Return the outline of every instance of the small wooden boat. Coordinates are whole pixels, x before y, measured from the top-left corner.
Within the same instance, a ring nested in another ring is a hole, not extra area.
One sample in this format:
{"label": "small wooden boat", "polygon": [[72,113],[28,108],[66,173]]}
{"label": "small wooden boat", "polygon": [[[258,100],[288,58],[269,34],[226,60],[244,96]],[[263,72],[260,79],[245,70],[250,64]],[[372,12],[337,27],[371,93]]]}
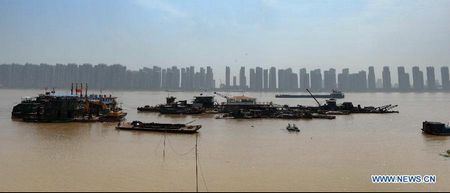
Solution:
{"label": "small wooden boat", "polygon": [[294,124],[293,125],[289,124],[288,125],[286,128],[288,131],[295,132],[300,132],[299,128]]}
{"label": "small wooden boat", "polygon": [[140,121],[132,121],[134,122],[119,123],[116,128],[118,129],[125,130],[130,130],[151,131],[160,132],[181,133],[196,133],[201,127],[201,125],[195,125],[179,124],[157,123],[152,122],[150,123],[144,123]]}

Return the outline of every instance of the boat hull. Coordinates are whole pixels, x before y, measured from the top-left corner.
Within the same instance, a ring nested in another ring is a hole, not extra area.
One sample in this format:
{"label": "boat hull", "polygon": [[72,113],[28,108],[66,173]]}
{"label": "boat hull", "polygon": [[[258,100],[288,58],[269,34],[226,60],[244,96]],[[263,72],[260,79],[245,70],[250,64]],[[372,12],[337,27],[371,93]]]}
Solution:
{"label": "boat hull", "polygon": [[450,127],[446,127],[444,123],[435,122],[431,122],[425,121],[424,123],[423,121],[423,126],[422,131],[427,134],[443,136],[450,136]]}
{"label": "boat hull", "polygon": [[116,129],[123,130],[146,131],[156,132],[175,133],[181,133],[188,134],[197,133],[200,128],[201,128],[201,125],[195,125],[175,124],[171,124],[151,123],[143,123],[139,122],[139,124],[128,123],[120,124],[116,127]]}
{"label": "boat hull", "polygon": [[[279,98],[314,98],[310,95],[277,95],[274,97]],[[344,96],[340,96],[324,95],[314,95],[315,98],[331,98],[340,99],[344,98]]]}

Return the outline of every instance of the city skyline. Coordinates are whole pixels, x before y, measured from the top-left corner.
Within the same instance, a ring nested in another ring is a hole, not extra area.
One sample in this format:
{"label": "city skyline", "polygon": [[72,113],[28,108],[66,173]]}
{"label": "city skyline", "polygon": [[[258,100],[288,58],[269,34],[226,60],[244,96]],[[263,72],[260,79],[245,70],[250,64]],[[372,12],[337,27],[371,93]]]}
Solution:
{"label": "city skyline", "polygon": [[[371,65],[364,70],[352,70],[346,67],[340,70],[334,69],[279,68],[273,67],[268,68],[258,67],[252,68],[240,67],[239,73],[232,73],[229,65],[225,69],[225,76],[219,78],[213,67],[209,66],[197,68],[194,66],[162,68],[158,66],[146,67],[137,71],[131,70],[125,66],[118,64],[111,65],[103,64],[94,65],[86,63],[81,65],[70,63],[53,65],[43,64],[4,64],[0,65],[0,88],[48,88],[52,87],[63,88],[72,83],[89,83],[90,88],[99,89],[144,90],[169,90],[192,91],[213,90],[236,91],[303,91],[307,89],[314,91],[330,91],[334,89],[345,91],[392,91],[407,92],[414,91],[418,92],[429,91],[450,91],[449,69],[446,65],[436,69],[432,66],[422,68],[415,66],[409,70],[403,66],[399,66],[396,69],[385,65],[381,70],[381,76],[376,75],[377,69]],[[225,82],[217,79],[225,79]]]}

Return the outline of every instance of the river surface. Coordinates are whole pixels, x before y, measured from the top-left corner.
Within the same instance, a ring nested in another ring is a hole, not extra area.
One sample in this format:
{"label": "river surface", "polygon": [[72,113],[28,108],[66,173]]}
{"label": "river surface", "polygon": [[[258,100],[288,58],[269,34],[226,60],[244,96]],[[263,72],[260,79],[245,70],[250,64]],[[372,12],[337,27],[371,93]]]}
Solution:
{"label": "river surface", "polygon": [[[350,101],[361,106],[392,104],[398,104],[399,114],[362,114],[339,116],[334,120],[283,120],[269,119],[249,120],[215,119],[213,115],[191,116],[169,116],[152,113],[138,113],[135,107],[163,103],[169,94],[181,99],[190,99],[198,93],[169,92],[139,92],[109,91],[118,98],[128,113],[127,120],[133,120],[178,123],[185,123],[193,120],[203,126],[198,135],[199,177],[199,191],[412,191],[450,191],[450,159],[439,155],[450,148],[450,137],[423,135],[420,129],[423,120],[448,122],[450,118],[450,93],[346,93],[346,98],[337,102]],[[43,91],[35,90],[0,90],[0,191],[195,191],[195,148],[196,135],[166,134],[147,132],[117,131],[114,123],[75,123],[41,124],[12,121],[10,117],[12,107],[25,96],[34,96]],[[371,184],[371,174],[388,175],[437,175],[437,184]],[[257,97],[260,102],[272,101],[278,104],[293,104],[315,105],[313,99],[275,99],[273,93],[244,93],[249,96]],[[290,133],[285,130],[287,123],[295,123],[300,129],[301,133]],[[216,100],[225,101],[217,95]]]}

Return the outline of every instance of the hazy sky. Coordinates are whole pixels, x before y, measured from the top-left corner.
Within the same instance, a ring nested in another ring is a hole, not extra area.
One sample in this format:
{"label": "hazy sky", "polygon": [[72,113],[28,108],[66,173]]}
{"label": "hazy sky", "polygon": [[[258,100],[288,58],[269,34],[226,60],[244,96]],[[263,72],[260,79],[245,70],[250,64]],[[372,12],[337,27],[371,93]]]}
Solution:
{"label": "hazy sky", "polygon": [[0,63],[70,63],[120,63],[134,69],[146,66],[158,65],[164,67],[174,65],[209,65],[221,67],[226,65],[239,66],[264,66],[322,68],[333,67],[337,68],[358,66],[364,68],[370,65],[378,66],[450,65],[450,0],[436,1],[432,0],[420,1],[411,0],[399,1],[387,0],[358,1],[348,0],[312,1],[244,0],[211,0],[207,1],[191,0],[54,0],[0,0]]}

